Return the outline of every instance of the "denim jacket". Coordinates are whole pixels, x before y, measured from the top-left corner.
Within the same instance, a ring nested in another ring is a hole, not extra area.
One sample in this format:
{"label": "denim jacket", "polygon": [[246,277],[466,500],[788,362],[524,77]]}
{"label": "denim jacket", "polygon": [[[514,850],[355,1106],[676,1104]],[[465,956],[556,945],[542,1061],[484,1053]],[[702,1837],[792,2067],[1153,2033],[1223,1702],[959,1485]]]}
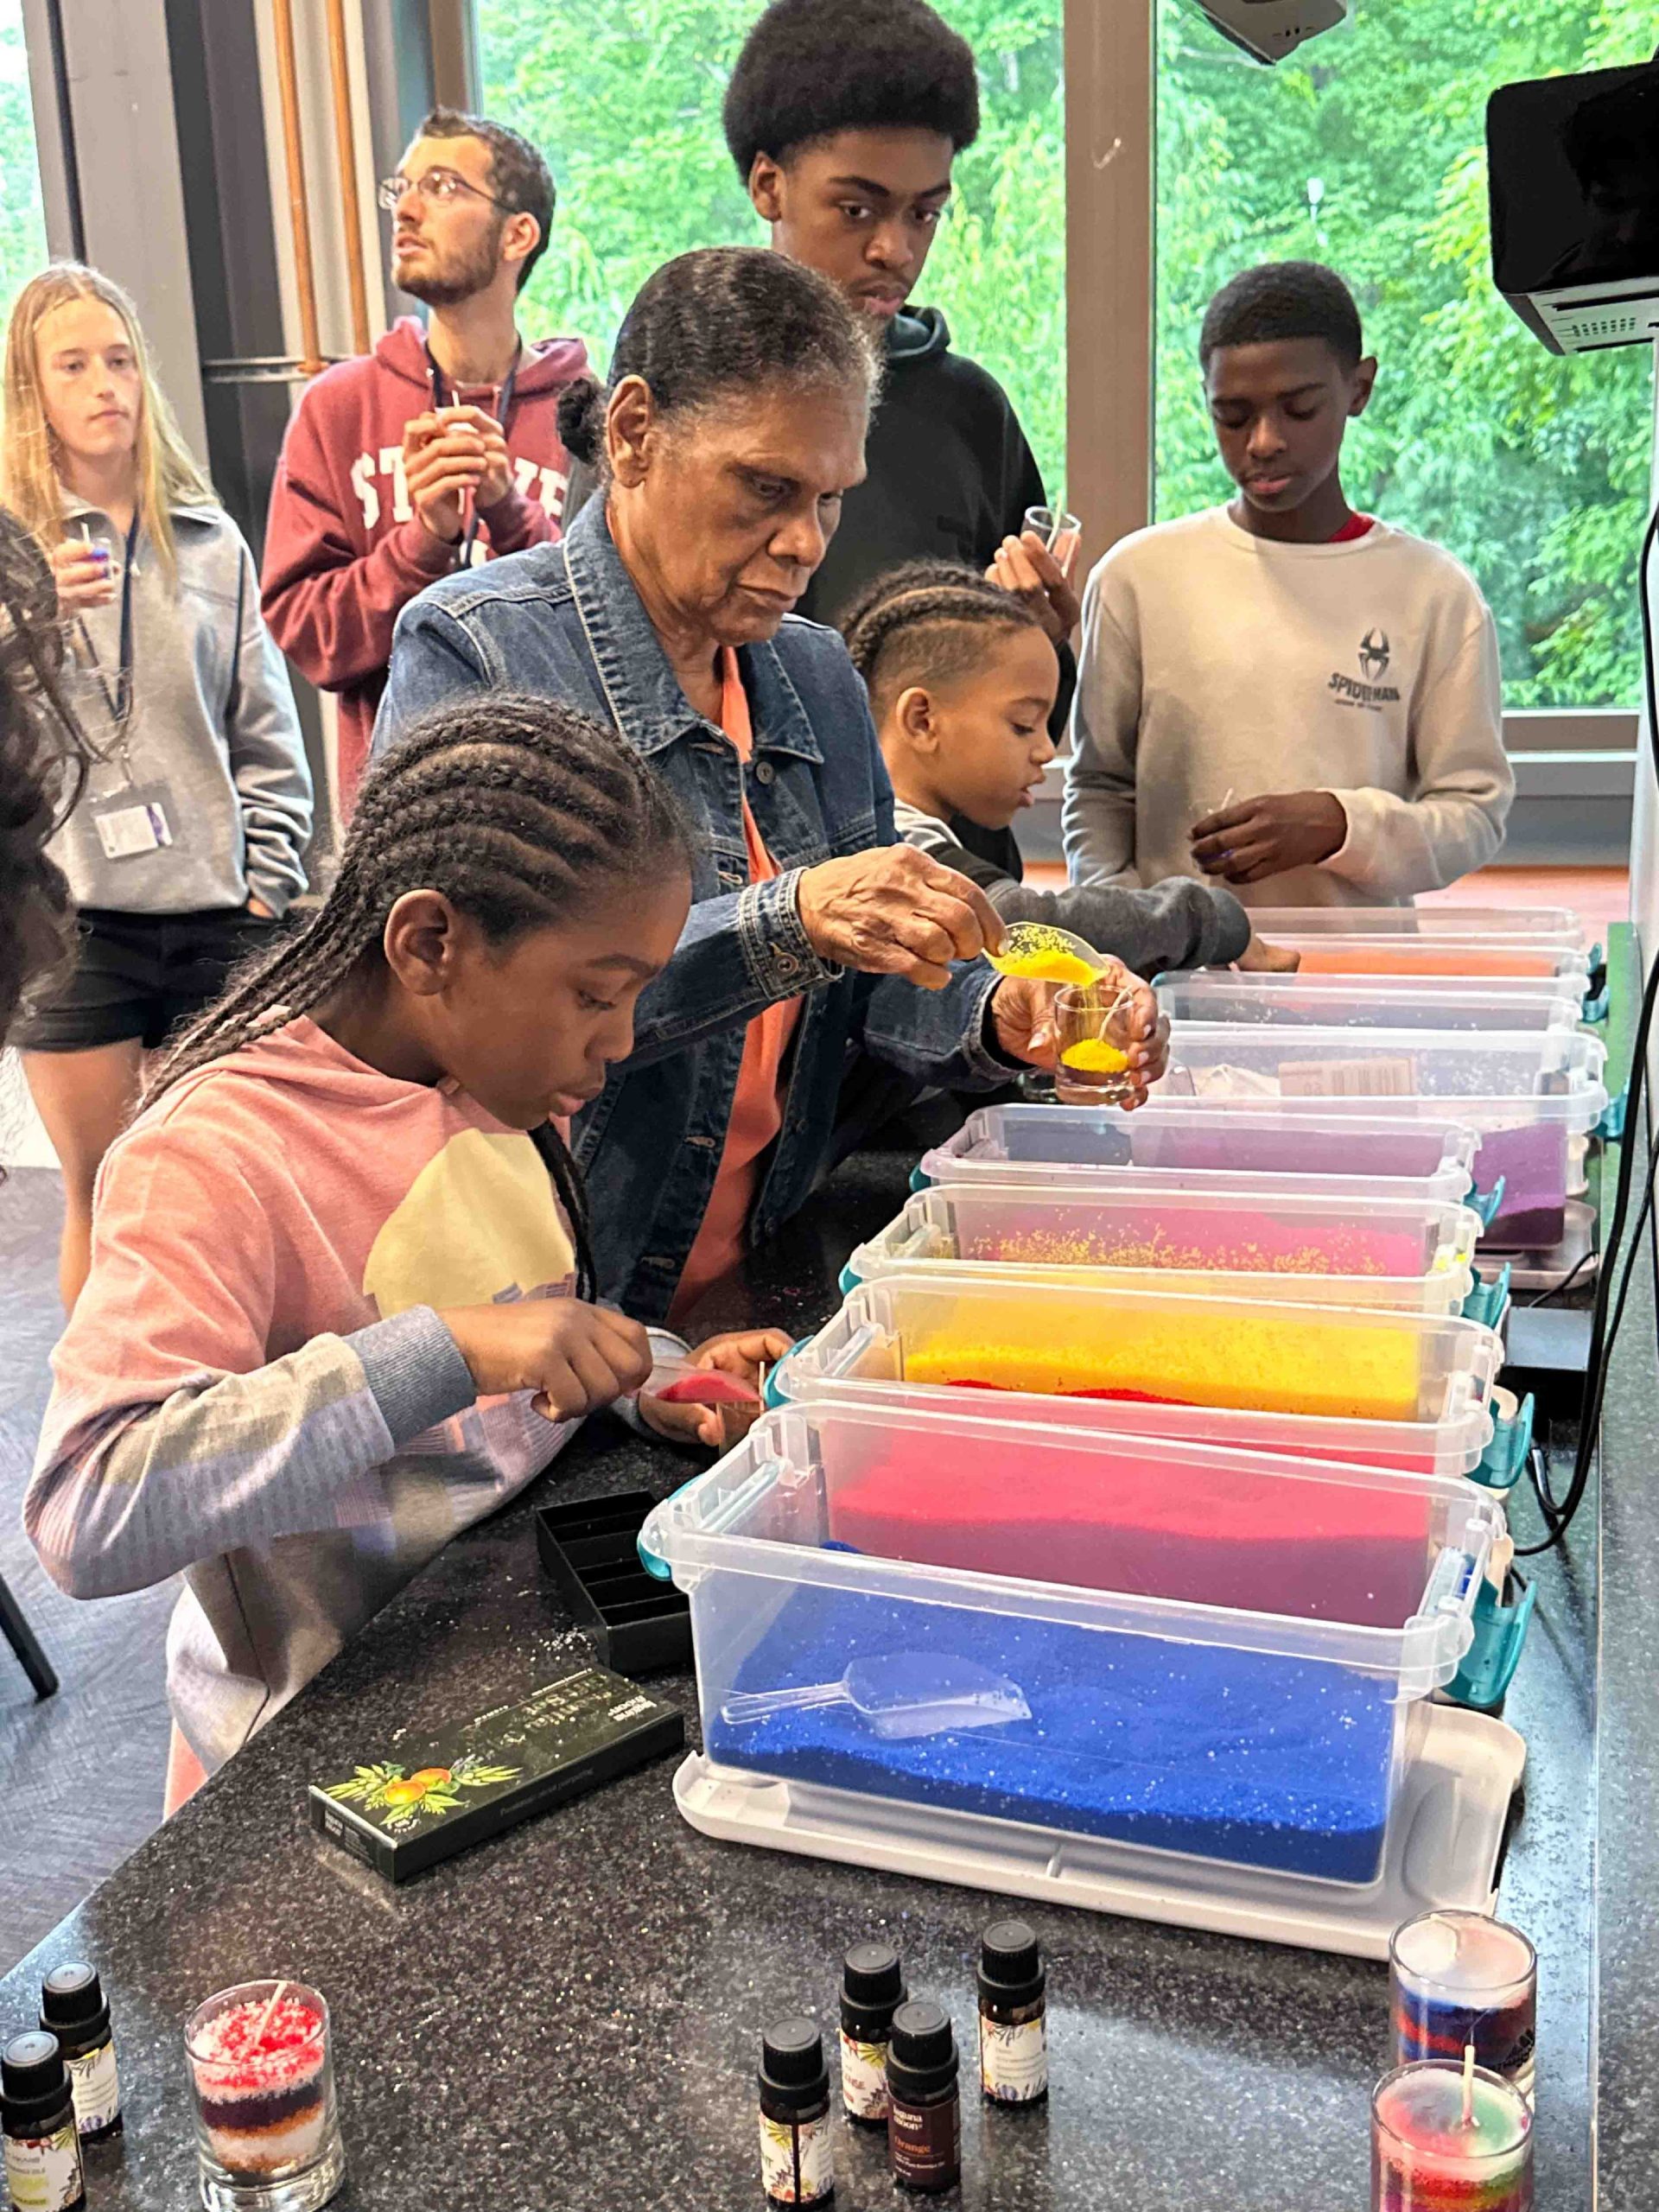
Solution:
{"label": "denim jacket", "polygon": [[[749,1233],[764,1238],[804,1201],[827,1155],[846,1058],[855,1046],[917,1080],[966,1089],[1006,1084],[1012,1070],[985,1037],[995,971],[966,963],[937,995],[896,978],[864,976],[819,960],[798,916],[800,872],[827,860],[895,842],[892,792],[861,683],[835,632],[790,616],[773,641],[741,648],[739,658],[753,724],[753,758],[746,769],[728,737],[690,708],[594,500],[563,539],[442,579],[406,606],[397,625],[388,684],[374,731],[377,756],[420,711],[479,683],[553,696],[613,726],[665,777],[696,834],[692,910],[674,957],[639,1001],[633,1052],[576,1122],[573,1145],[586,1172],[601,1292],[645,1319],[666,1313],[714,1187],[732,1109],[747,1025],[771,1002],[802,995],[778,1140],[758,1192]],[[741,804],[746,789],[755,823],[780,872],[773,881],[750,886]]]}

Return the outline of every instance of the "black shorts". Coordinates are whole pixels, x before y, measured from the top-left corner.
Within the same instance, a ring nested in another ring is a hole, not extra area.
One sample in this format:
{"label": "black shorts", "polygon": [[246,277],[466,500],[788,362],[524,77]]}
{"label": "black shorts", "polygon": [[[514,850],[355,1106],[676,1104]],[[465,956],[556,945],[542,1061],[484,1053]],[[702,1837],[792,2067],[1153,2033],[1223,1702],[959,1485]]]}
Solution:
{"label": "black shorts", "polygon": [[240,908],[159,916],[87,908],[78,915],[78,942],[73,965],[47,1000],[16,1027],[9,1041],[26,1051],[67,1053],[133,1039],[155,1050],[180,1022],[197,1014],[220,995],[233,966],[272,943],[283,925],[255,917]]}

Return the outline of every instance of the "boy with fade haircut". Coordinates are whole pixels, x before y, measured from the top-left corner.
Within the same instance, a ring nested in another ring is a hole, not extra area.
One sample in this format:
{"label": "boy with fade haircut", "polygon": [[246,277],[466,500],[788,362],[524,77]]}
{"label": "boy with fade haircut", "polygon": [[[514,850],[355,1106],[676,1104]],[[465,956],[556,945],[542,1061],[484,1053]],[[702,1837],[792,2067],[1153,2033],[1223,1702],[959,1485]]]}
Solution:
{"label": "boy with fade haircut", "polygon": [[734,67],[722,110],[728,147],[775,249],[830,277],[884,332],[887,376],[868,438],[866,481],[845,495],[837,531],[798,612],[831,623],[875,579],[905,561],[927,556],[967,563],[1027,599],[1057,645],[1064,645],[1077,622],[1078,603],[1067,577],[1035,535],[1020,536],[1026,509],[1046,502],[1039,472],[1007,393],[984,367],[953,351],[942,313],[908,306],[950,200],[954,157],[976,138],[981,118],[973,51],[925,0],[772,0],[753,27]]}
{"label": "boy with fade haircut", "polygon": [[1230,885],[1249,906],[1399,905],[1489,862],[1500,847],[1515,785],[1502,741],[1502,696],[1495,624],[1473,577],[1444,550],[1350,506],[1338,473],[1344,430],[1370,402],[1378,365],[1364,353],[1359,311],[1342,278],[1319,264],[1288,262],[1248,270],[1215,296],[1204,319],[1198,353],[1220,454],[1239,491],[1232,503],[1129,536],[1098,563],[1087,584],[1071,753],[1065,767],[1065,842],[1073,880],[1131,885],[1198,873]]}
{"label": "boy with fade haircut", "polygon": [[866,685],[894,795],[898,834],[982,887],[1004,922],[1036,922],[1070,930],[1140,974],[1227,962],[1259,969],[1294,969],[1297,959],[1254,940],[1243,906],[1226,890],[1182,876],[1147,889],[1082,884],[1052,890],[1027,884],[1012,824],[1033,800],[1056,749],[1047,725],[1058,683],[1058,655],[1029,607],[960,564],[918,561],[899,567],[855,601],[841,624],[849,655]]}
{"label": "boy with fade haircut", "polygon": [[517,297],[548,245],[556,195],[542,155],[519,134],[484,118],[440,107],[428,113],[380,197],[391,218],[393,282],[431,309],[427,329],[413,315],[399,320],[369,355],[334,365],[307,387],[289,427],[272,491],[262,581],[262,609],[279,645],[311,683],[340,696],[338,779],[341,810],[348,818],[365,766],[398,613],[432,581],[464,563],[520,550],[557,537],[569,465],[556,425],[560,392],[589,367],[582,343],[565,337],[526,343],[517,328]]}

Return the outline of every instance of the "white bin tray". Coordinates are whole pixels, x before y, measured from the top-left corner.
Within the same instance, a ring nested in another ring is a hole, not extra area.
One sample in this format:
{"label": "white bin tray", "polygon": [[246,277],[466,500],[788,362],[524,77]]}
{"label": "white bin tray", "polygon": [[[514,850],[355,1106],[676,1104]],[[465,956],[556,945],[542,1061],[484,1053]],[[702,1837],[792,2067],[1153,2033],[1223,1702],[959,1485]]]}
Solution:
{"label": "white bin tray", "polygon": [[1421,1751],[1408,1773],[1379,1880],[1368,1889],[1246,1871],[971,1814],[880,1801],[849,1791],[746,1775],[689,1754],[674,1777],[675,1801],[686,1821],[709,1837],[1033,1900],[1363,1958],[1386,1959],[1390,1934],[1405,1919],[1428,1910],[1492,1910],[1511,1802],[1525,1769],[1524,1739],[1503,1722],[1452,1707],[1430,1707]]}

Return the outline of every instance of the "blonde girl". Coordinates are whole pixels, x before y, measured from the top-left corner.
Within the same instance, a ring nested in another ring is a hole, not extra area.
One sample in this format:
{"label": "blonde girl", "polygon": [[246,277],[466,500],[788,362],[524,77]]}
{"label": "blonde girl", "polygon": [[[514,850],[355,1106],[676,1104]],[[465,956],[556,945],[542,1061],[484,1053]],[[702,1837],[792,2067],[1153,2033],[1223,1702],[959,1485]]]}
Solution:
{"label": "blonde girl", "polygon": [[184,443],[154,376],[131,300],[105,276],[74,263],[54,263],[22,289],[7,328],[0,494],[50,562],[71,659],[73,696],[95,756],[81,794],[52,848],[80,911],[79,957],[65,981],[30,1014],[17,1035],[31,1091],[64,1170],[67,1198],[60,1287],[71,1307],[86,1275],[93,1184],[100,1160],[132,1107],[145,1053],[219,994],[232,967],[266,937],[306,880],[302,855],[311,829],[312,785],[284,664],[262,621],[251,556]]}

